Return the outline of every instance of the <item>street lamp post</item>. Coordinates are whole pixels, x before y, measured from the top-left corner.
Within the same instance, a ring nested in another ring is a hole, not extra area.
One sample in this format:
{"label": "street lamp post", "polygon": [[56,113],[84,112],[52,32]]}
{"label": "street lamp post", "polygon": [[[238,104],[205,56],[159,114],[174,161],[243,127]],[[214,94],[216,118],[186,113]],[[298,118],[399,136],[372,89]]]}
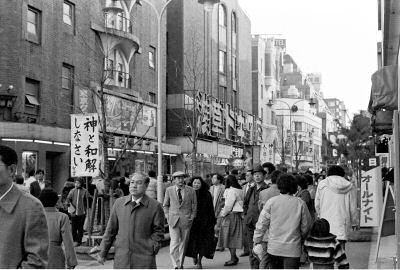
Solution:
{"label": "street lamp post", "polygon": [[[160,11],[156,8],[154,4],[149,0],[136,0],[137,3],[145,2],[152,8],[156,15],[158,24],[157,31],[158,35],[157,40],[157,53],[156,57],[157,65],[157,97],[157,137],[158,159],[157,194],[157,198],[160,203],[163,203],[164,198],[163,189],[163,182],[162,159],[162,85],[162,79],[161,42],[161,38],[162,33],[161,29],[162,25],[162,17],[169,3],[174,0],[169,0],[162,6]],[[207,11],[212,10],[213,4],[219,2],[219,0],[198,0],[199,3],[204,5],[204,7]]]}
{"label": "street lamp post", "polygon": [[[286,105],[289,111],[289,127],[291,137],[292,135],[292,113],[293,113],[297,112],[298,108],[296,105],[298,103],[304,101],[304,99],[301,99],[297,101],[291,105],[284,101],[279,99],[275,101],[277,101],[282,103]],[[282,150],[281,155],[282,153],[281,160],[281,164],[284,165],[286,164],[285,159],[284,136],[283,138],[283,118],[282,120]],[[310,98],[309,102],[308,102],[310,106],[314,106],[316,104],[313,98]],[[267,104],[267,106],[271,107],[274,105],[272,99],[270,99]],[[290,161],[291,162],[290,166],[292,166],[293,162],[293,154],[291,150]],[[297,142],[297,137],[296,140]]]}

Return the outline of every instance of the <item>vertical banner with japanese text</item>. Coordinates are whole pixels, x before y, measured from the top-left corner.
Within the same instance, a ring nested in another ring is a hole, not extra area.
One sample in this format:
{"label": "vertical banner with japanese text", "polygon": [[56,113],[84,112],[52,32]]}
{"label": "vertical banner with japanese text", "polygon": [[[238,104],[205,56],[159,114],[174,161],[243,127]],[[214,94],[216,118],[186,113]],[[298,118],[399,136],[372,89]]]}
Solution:
{"label": "vertical banner with japanese text", "polygon": [[100,174],[99,168],[100,164],[99,134],[99,116],[95,112],[90,114],[72,114],[71,117],[71,177],[77,177],[90,176],[94,177]]}
{"label": "vertical banner with japanese text", "polygon": [[379,166],[373,169],[362,173],[361,180],[361,203],[360,226],[363,227],[375,227],[379,226],[379,222],[381,214],[382,208],[382,188],[381,171],[381,167]]}

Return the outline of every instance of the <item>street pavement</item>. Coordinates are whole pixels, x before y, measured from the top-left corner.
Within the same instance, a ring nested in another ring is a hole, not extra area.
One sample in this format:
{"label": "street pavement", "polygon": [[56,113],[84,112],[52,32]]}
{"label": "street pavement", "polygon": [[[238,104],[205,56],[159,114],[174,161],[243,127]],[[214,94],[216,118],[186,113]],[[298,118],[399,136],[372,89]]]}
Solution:
{"label": "street pavement", "polygon": [[[371,249],[375,248],[374,242],[368,242],[348,242],[346,245],[346,251],[351,268],[353,269],[380,268],[392,268],[393,263],[389,264],[388,263],[384,264],[380,263],[378,268],[376,265],[371,265],[370,259]],[[227,249],[223,252],[216,252],[213,260],[203,259],[202,265],[204,269],[249,269],[250,267],[248,257],[241,257],[237,266],[224,267],[224,262],[229,260],[229,253]],[[157,256],[157,265],[159,269],[172,269],[172,265],[169,253],[169,246],[162,248]],[[82,269],[109,269],[113,267],[113,261],[109,260],[103,265],[98,264],[96,261],[83,260],[79,260],[79,264],[77,268]],[[186,258],[185,261],[184,268],[187,269],[194,268],[192,258]],[[242,251],[238,250],[237,254],[239,255]],[[310,267],[304,266],[305,269]]]}
{"label": "street pavement", "polygon": [[[243,257],[239,258],[239,263],[235,266],[228,267],[224,267],[224,263],[229,260],[230,256],[228,251],[227,249],[223,252],[216,251],[215,255],[213,260],[205,259],[205,257],[202,261],[203,268],[212,269],[219,269],[223,268],[230,269],[249,269],[250,267],[249,261],[248,257]],[[173,269],[171,259],[169,255],[169,246],[161,248],[159,252],[156,259],[158,269]],[[103,266],[95,261],[83,260],[78,260],[79,265],[75,268],[84,269],[108,269],[113,268],[113,261],[109,260]],[[193,262],[192,258],[185,258],[184,268],[187,269],[194,268]],[[242,250],[237,250],[237,255],[241,254]]]}

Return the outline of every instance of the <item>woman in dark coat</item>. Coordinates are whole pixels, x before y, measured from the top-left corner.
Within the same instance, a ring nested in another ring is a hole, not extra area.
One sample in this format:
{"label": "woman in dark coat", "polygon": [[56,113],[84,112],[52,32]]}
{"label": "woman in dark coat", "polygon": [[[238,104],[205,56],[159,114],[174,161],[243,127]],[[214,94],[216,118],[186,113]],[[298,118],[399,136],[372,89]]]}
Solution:
{"label": "woman in dark coat", "polygon": [[198,269],[202,269],[202,258],[205,257],[209,259],[213,259],[216,241],[214,234],[214,227],[216,223],[212,198],[208,186],[201,177],[193,177],[190,184],[196,192],[197,200],[197,214],[194,220],[191,228],[189,240],[185,255],[188,257],[192,257],[194,263]]}

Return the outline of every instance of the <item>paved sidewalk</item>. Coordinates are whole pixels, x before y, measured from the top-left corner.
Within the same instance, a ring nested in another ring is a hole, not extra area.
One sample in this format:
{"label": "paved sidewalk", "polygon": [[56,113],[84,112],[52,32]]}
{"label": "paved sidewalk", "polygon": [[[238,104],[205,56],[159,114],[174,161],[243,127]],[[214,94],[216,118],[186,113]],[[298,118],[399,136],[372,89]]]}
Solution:
{"label": "paved sidewalk", "polygon": [[[202,264],[204,269],[219,269],[223,268],[230,269],[249,269],[250,267],[249,261],[248,257],[241,257],[239,261],[238,265],[229,267],[224,267],[224,262],[229,260],[230,256],[228,251],[226,248],[224,252],[220,252],[216,251],[215,255],[213,260],[203,259]],[[169,246],[162,248],[159,252],[156,258],[157,264],[158,269],[172,269],[171,259],[169,255]],[[105,265],[101,265],[93,260],[79,260],[77,268],[82,269],[108,269],[113,268],[113,260],[106,261]],[[184,266],[185,269],[190,269],[194,267],[192,258],[186,258]],[[241,254],[242,250],[237,250],[237,255]]]}
{"label": "paved sidewalk", "polygon": [[377,245],[376,234],[371,243],[371,247],[369,259],[369,263],[368,268],[371,269],[394,269],[394,259],[392,258],[396,256],[396,239],[395,235],[390,236],[382,237],[379,249],[378,259],[376,261],[376,253]]}

